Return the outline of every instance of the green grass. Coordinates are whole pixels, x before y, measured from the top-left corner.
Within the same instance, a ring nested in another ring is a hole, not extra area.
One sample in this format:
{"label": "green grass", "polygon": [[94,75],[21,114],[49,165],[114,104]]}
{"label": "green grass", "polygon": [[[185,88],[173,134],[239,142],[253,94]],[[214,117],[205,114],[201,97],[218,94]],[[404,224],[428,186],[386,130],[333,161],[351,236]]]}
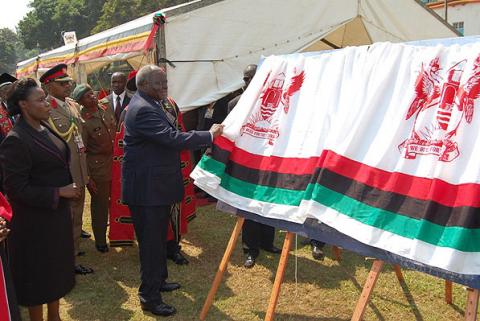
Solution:
{"label": "green grass", "polygon": [[[197,320],[235,222],[235,217],[216,211],[213,206],[199,208],[197,217],[189,226],[190,230],[182,243],[183,250],[190,262],[189,266],[177,266],[169,261],[169,280],[182,283],[182,289],[164,295],[164,301],[175,306],[179,313],[169,318],[156,317],[141,310],[136,295],[139,281],[138,247],[113,248],[105,255],[94,250],[94,240],[83,241],[82,247],[88,254],[80,259],[80,263],[95,269],[95,274],[86,276],[78,276],[76,288],[62,301],[61,309],[63,321],[173,320],[178,321]],[[312,259],[308,247],[302,247],[298,238],[298,249],[292,248],[277,308],[276,321],[331,321],[350,320],[354,308],[372,263],[353,253],[344,252],[341,264],[334,260],[331,251],[327,247],[327,256],[322,263]],[[444,301],[444,281],[428,275],[404,269],[405,285],[401,287],[391,267],[386,266],[378,281],[363,320],[449,320],[462,320],[466,297],[466,290],[460,285],[454,285],[454,305],[447,305]],[[242,267],[243,258],[239,241],[207,319],[217,321],[259,321],[264,319],[279,257],[262,252],[254,268],[248,270]],[[88,231],[90,226],[89,209],[85,209],[84,226]],[[281,247],[285,233],[277,232],[276,245]]]}

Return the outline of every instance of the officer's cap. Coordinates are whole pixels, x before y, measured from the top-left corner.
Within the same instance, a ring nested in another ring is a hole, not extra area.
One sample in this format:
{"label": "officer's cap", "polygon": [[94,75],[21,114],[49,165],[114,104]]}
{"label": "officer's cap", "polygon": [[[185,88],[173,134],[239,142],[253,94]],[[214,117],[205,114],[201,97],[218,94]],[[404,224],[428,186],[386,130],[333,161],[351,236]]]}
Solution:
{"label": "officer's cap", "polygon": [[44,84],[50,83],[50,82],[54,81],[59,82],[72,81],[72,79],[67,73],[67,65],[65,64],[58,64],[45,72],[40,78],[40,82]]}

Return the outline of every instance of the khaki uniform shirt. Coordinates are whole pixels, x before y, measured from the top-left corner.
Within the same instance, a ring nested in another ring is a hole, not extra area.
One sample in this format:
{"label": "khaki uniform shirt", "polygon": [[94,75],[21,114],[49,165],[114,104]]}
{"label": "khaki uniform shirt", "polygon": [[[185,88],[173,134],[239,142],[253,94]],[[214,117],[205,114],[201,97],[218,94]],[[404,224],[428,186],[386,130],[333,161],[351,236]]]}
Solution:
{"label": "khaki uniform shirt", "polygon": [[85,143],[87,154],[87,163],[90,176],[95,182],[110,181],[112,176],[113,149],[116,129],[116,123],[115,116],[110,106],[100,101],[97,111],[93,112],[93,113],[84,107],[82,108],[81,113],[82,117],[84,120]]}
{"label": "khaki uniform shirt", "polygon": [[52,129],[60,135],[67,143],[70,150],[70,170],[73,181],[78,187],[83,187],[88,183],[89,179],[86,158],[85,148],[83,142],[83,124],[84,122],[80,114],[80,107],[74,100],[67,98],[64,102],[49,95],[47,99],[52,107],[50,111],[50,117],[48,122]]}

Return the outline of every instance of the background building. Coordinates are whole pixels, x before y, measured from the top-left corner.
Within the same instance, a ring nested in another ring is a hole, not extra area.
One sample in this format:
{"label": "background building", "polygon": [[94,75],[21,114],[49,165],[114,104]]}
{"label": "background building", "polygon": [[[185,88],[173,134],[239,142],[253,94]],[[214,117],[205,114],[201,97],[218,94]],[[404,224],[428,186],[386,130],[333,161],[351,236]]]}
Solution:
{"label": "background building", "polygon": [[[465,36],[474,35],[480,35],[480,0],[447,0],[448,5],[447,12],[447,21],[455,28]],[[421,0],[427,7],[431,9],[441,17],[445,17],[445,0]]]}

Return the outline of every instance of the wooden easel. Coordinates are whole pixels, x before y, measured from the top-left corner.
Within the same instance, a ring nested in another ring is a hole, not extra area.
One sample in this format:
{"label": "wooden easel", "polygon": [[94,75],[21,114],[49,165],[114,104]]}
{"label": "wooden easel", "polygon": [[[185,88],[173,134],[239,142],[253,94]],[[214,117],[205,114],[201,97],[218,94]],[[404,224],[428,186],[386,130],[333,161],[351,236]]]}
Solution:
{"label": "wooden easel", "polygon": [[[351,321],[361,321],[367,305],[382,269],[384,265],[384,261],[375,259],[372,266],[353,314]],[[468,289],[467,306],[466,305],[465,318],[466,321],[477,321],[477,315],[479,295],[479,289]],[[451,303],[452,297],[452,285],[451,281],[446,280],[445,284],[446,298],[447,303]],[[400,269],[398,266],[394,266],[398,280],[403,280]]]}
{"label": "wooden easel", "polygon": [[226,249],[216,274],[210,290],[208,294],[205,302],[200,314],[200,320],[203,321],[205,320],[208,312],[213,302],[214,297],[217,291],[226,269],[232,253],[234,249],[237,242],[238,237],[242,229],[243,224],[245,219],[238,215],[235,226],[233,230]]}
{"label": "wooden easel", "polygon": [[[224,254],[205,302],[199,317],[201,321],[204,321],[213,302],[214,297],[217,291],[222,279],[242,228],[244,222],[244,218],[239,216],[236,223]],[[282,284],[289,253],[294,234],[290,232],[287,232],[283,246],[271,295],[270,300],[265,319],[267,321],[273,321],[276,306],[280,292],[281,284]]]}

